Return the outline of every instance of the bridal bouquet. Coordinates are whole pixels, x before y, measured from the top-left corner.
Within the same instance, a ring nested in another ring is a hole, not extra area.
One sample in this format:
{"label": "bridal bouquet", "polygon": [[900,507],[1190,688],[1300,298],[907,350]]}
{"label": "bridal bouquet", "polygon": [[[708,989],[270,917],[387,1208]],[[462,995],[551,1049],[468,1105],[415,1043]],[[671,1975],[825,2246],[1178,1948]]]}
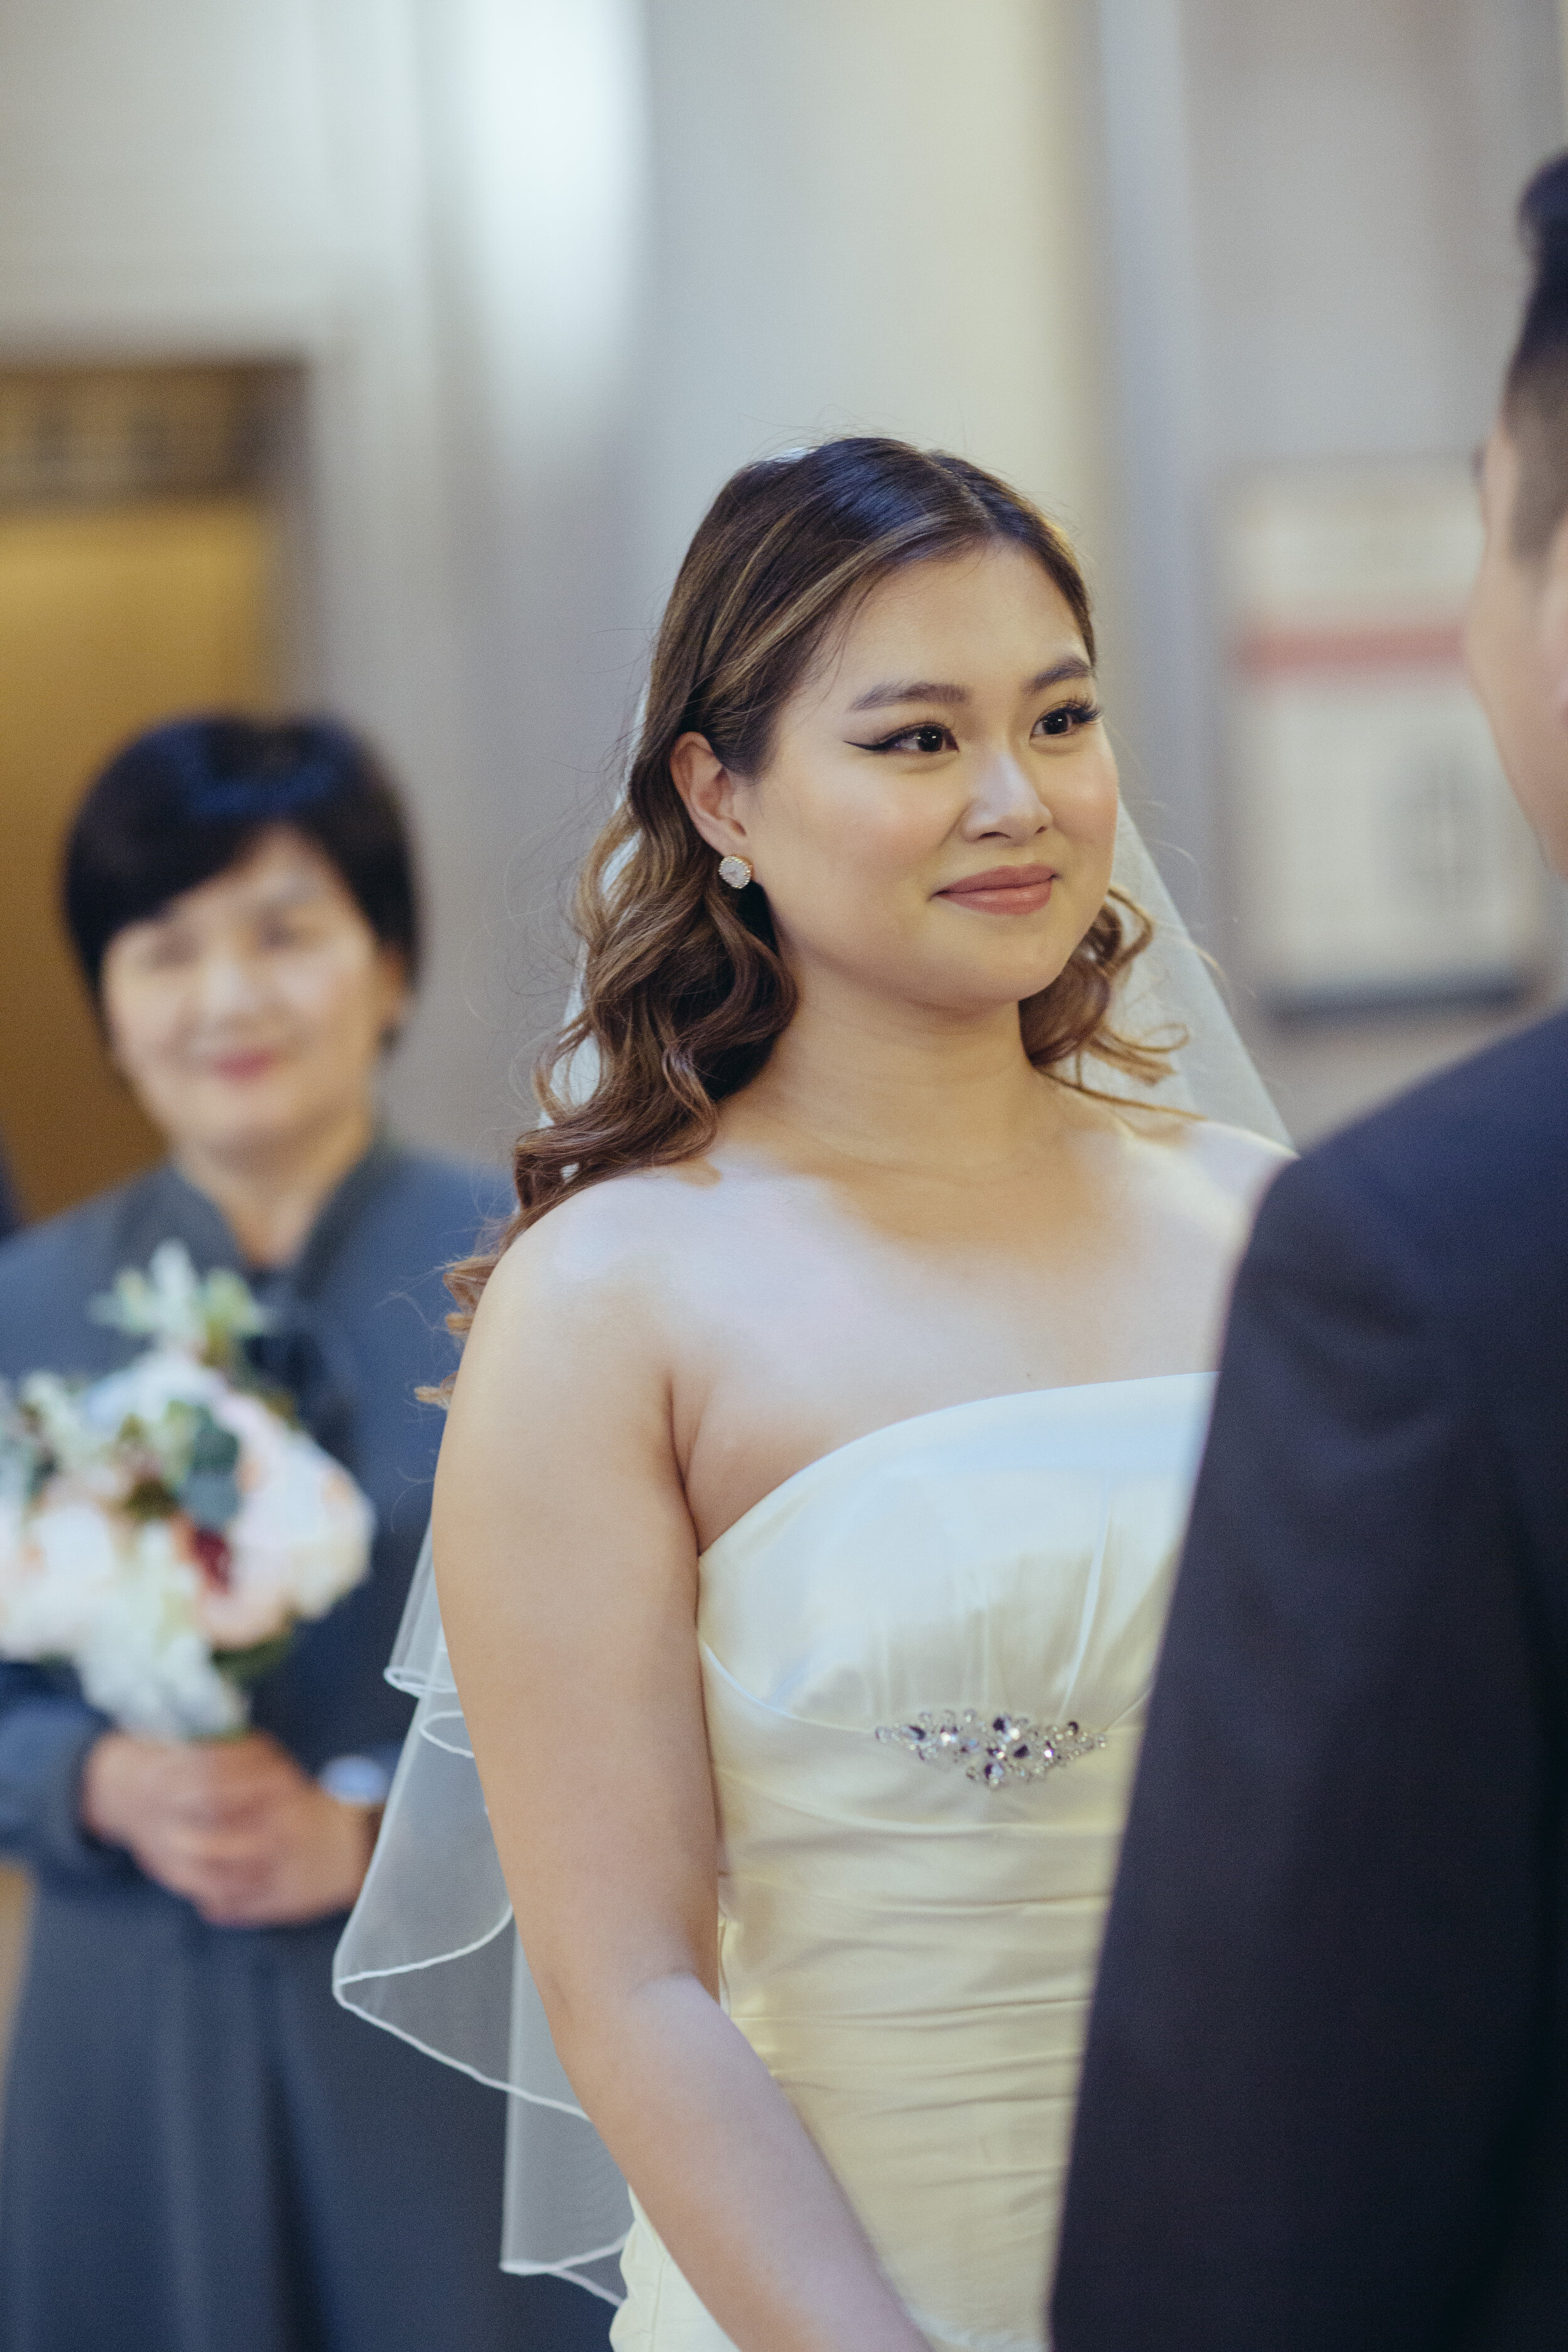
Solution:
{"label": "bridal bouquet", "polygon": [[126,1369],[87,1385],[36,1371],[11,1391],[0,1382],[0,1656],[74,1665],[87,1698],[123,1727],[176,1738],[220,1736],[244,1727],[249,1683],[281,1660],[297,1622],[321,1617],[367,1572],[372,1507],[349,1475],[291,1421],[286,1401],[247,1381],[241,1342],[268,1320],[240,1277],[221,1269],[199,1279],[183,1244],[171,1241],[155,1252],[149,1272],[123,1271],[92,1313],[151,1343]]}

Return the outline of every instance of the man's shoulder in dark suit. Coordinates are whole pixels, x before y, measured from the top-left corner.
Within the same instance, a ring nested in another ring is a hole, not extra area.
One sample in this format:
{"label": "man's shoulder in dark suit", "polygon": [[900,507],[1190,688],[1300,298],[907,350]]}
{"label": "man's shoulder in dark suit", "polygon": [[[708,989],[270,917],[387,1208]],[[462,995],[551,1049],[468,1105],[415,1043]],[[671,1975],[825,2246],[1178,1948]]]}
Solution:
{"label": "man's shoulder in dark suit", "polygon": [[1568,1140],[1568,1011],[1554,1014],[1437,1075],[1314,1148],[1300,1169],[1373,1192],[1427,1245],[1480,1261],[1517,1256],[1518,1231],[1496,1222],[1511,1209],[1530,1228],[1538,1224],[1563,1234],[1561,1188]]}
{"label": "man's shoulder in dark suit", "polygon": [[1247,1265],[1248,1284],[1304,1301],[1320,1286],[1325,1311],[1342,1317],[1362,1306],[1374,1323],[1396,1315],[1420,1319],[1424,1349],[1446,1353],[1455,1391],[1471,1395],[1531,1494],[1538,1565],[1563,1553],[1546,1521],[1561,1508],[1568,1450],[1568,1013],[1558,1013],[1434,1077],[1317,1147],[1282,1174],[1264,1206]]}
{"label": "man's shoulder in dark suit", "polygon": [[1276,1180],[1239,1276],[1210,1434],[1143,1750],[1089,2040],[1055,2315],[1061,2352],[1144,2352],[1182,2344],[1228,2352],[1553,2352],[1568,2340],[1568,1960],[1558,1923],[1568,1879],[1561,1725],[1568,1712],[1568,1016],[1557,1015],[1445,1074],[1321,1145]]}

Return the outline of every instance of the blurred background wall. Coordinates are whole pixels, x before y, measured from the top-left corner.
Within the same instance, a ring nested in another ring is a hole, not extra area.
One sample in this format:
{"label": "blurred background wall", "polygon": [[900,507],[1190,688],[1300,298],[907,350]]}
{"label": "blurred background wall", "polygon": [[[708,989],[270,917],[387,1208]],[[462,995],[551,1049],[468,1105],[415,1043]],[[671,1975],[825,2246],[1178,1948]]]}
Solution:
{"label": "blurred background wall", "polygon": [[[1229,743],[1225,515],[1239,491],[1261,478],[1291,487],[1299,508],[1359,469],[1370,491],[1434,459],[1458,471],[1486,434],[1518,315],[1521,268],[1511,217],[1521,184],[1563,142],[1563,16],[1555,0],[1102,0],[1100,102],[1109,244],[1105,284],[1117,331],[1112,475],[1121,490],[1115,621],[1124,669],[1123,722],[1135,755],[1130,772],[1179,900],[1237,983],[1242,1022],[1299,1138],[1309,1139],[1533,1010],[1561,985],[1561,895],[1549,889],[1538,944],[1512,1003],[1443,1004],[1441,989],[1395,1010],[1352,1004],[1339,1020],[1268,1020],[1258,999],[1264,980],[1247,947],[1247,902],[1260,894],[1237,848],[1258,782]],[[1327,762],[1345,761],[1366,714],[1352,697]],[[1353,559],[1368,572],[1387,551],[1363,543]]]}
{"label": "blurred background wall", "polygon": [[[561,877],[601,808],[660,596],[705,499],[744,457],[836,429],[887,429],[958,447],[1009,474],[1068,521],[1097,578],[1125,778],[1184,905],[1230,974],[1244,1020],[1299,1131],[1309,1134],[1477,1039],[1556,984],[1544,948],[1511,1003],[1369,1009],[1326,1024],[1270,1019],[1248,964],[1227,689],[1221,521],[1230,488],[1258,464],[1436,455],[1458,464],[1484,432],[1517,297],[1509,208],[1521,179],[1562,131],[1561,29],[1554,0],[0,0],[0,401],[12,463],[0,466],[0,822],[14,847],[0,1115],[34,1212],[89,1190],[148,1143],[89,1068],[91,1032],[47,933],[47,880],[62,814],[96,758],[163,709],[212,700],[326,702],[372,730],[409,784],[430,865],[436,947],[426,1004],[391,1079],[395,1115],[414,1136],[496,1150],[518,1115],[510,1077],[561,1000]],[[168,372],[227,383],[244,431],[193,475]],[[201,532],[229,534],[224,619],[201,577]]]}

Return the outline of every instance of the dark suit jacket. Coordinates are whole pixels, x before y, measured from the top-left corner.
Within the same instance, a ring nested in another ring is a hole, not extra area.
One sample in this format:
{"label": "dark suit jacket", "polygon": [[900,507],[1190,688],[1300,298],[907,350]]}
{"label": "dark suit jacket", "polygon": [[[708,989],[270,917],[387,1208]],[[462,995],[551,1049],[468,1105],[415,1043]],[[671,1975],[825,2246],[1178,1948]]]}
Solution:
{"label": "dark suit jacket", "polygon": [[1138,1779],[1089,2042],[1054,2309],[1057,2352],[1559,2352],[1568,2341],[1568,1018],[1557,1017],[1428,1086],[1307,1157],[1275,1183],[1240,1276],[1205,1457]]}

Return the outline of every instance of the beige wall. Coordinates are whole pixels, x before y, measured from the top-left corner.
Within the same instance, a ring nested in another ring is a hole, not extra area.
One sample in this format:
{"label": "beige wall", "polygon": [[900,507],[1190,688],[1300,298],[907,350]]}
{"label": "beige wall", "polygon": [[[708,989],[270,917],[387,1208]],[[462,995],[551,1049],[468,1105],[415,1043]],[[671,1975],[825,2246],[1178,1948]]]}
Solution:
{"label": "beige wall", "polygon": [[1510,214],[1523,179],[1563,137],[1558,0],[1315,0],[1313,6],[1258,5],[1257,0],[1098,0],[1117,340],[1117,477],[1124,488],[1121,550],[1130,691],[1117,698],[1131,754],[1126,762],[1179,900],[1233,980],[1248,1040],[1298,1139],[1309,1141],[1542,1009],[1414,1011],[1285,1027],[1251,1002],[1234,843],[1245,777],[1228,768],[1227,615],[1220,572],[1221,516],[1251,468],[1360,459],[1466,458],[1487,429],[1517,318],[1522,274]]}
{"label": "beige wall", "polygon": [[1089,61],[1080,53],[1089,12],[1058,0],[898,0],[890,6],[815,0],[734,7],[731,0],[658,0],[652,68],[659,304],[650,319],[643,433],[650,546],[667,563],[724,470],[762,449],[837,430],[889,430],[954,448],[1012,477],[1096,543],[1101,533],[1104,387],[1088,176]]}
{"label": "beige wall", "polygon": [[556,917],[561,873],[597,805],[661,592],[703,503],[731,467],[758,451],[847,425],[937,439],[1005,468],[1100,542],[1104,461],[1096,273],[1084,232],[1082,0],[15,0],[0,12],[0,353],[301,356],[313,386],[300,458],[313,521],[315,610],[300,682],[374,729],[414,789],[431,867],[437,943],[426,1009],[392,1079],[396,1112],[416,1135],[471,1147],[497,1146],[510,1125],[507,1067],[557,1004],[564,976]]}

